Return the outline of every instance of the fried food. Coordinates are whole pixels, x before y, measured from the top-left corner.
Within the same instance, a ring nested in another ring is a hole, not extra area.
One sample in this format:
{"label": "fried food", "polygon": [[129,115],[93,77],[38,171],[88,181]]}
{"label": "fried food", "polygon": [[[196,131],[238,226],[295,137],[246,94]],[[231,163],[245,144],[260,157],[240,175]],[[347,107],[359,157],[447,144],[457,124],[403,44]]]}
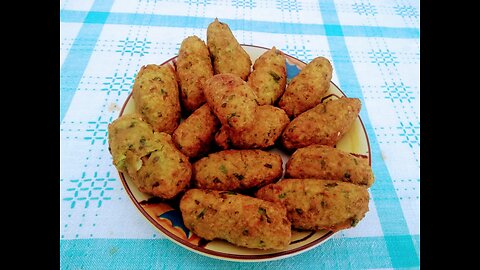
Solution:
{"label": "fried food", "polygon": [[274,47],[272,49],[262,54],[255,62],[252,73],[248,76],[248,83],[258,97],[257,100],[260,105],[273,105],[276,100],[284,93],[286,85],[286,62],[285,56]]}
{"label": "fried food", "polygon": [[277,180],[282,176],[283,170],[283,165],[281,157],[279,154],[272,153],[259,150],[226,150],[210,154],[197,161],[193,165],[193,178],[195,186],[203,189],[226,190],[243,190],[251,188],[263,186]]}
{"label": "fried food", "polygon": [[192,167],[187,157],[175,148],[169,134],[161,132],[157,133],[153,133],[152,127],[145,122],[136,114],[131,114],[122,116],[110,124],[108,128],[109,134],[109,148],[112,155],[114,164],[119,171],[130,176],[134,184],[143,192],[166,199],[170,199],[176,196],[180,192],[186,189],[190,183],[192,172]]}
{"label": "fried food", "polygon": [[286,207],[288,219],[291,221],[294,228],[308,230],[319,230],[324,229],[336,231],[353,227],[363,218],[368,210],[369,194],[366,187],[349,183],[329,180],[309,179],[285,179],[275,184],[271,184],[262,188],[256,193],[256,197],[265,200],[273,202]]}
{"label": "fried food", "polygon": [[201,39],[196,36],[190,36],[182,41],[176,64],[176,69],[178,77],[182,104],[185,109],[190,112],[195,110],[207,101],[206,100],[203,91],[205,81],[212,77],[213,77],[213,69],[208,49],[205,43]]}
{"label": "fried food", "polygon": [[173,134],[173,141],[179,150],[184,154],[192,158],[200,155],[206,153],[209,149],[216,133],[219,127],[219,122],[217,118],[209,108],[208,104],[204,104],[190,115],[187,119],[180,123],[180,124]]}
{"label": "fried food", "polygon": [[212,60],[215,74],[231,73],[237,75],[243,80],[247,80],[247,78],[250,73],[252,63],[250,57],[237,41],[229,27],[226,23],[219,22],[217,17],[214,22],[210,23],[207,29],[207,44]]}
{"label": "fried food", "polygon": [[158,132],[164,132],[171,134],[178,126],[180,118],[180,106],[178,86],[175,73],[172,67],[168,65],[158,66],[160,65],[150,65],[142,66],[135,79],[133,87],[133,97],[135,101],[135,108],[137,113]]}
{"label": "fried food", "polygon": [[327,92],[330,86],[330,82],[332,75],[333,68],[329,60],[323,57],[316,57],[301,70],[299,74],[292,79],[286,89],[278,104],[280,108],[284,109],[289,117],[296,117],[300,114],[314,107],[320,103],[322,98]]}
{"label": "fried food", "polygon": [[130,114],[126,115],[123,115],[108,125],[108,138],[109,150],[112,156],[114,166],[122,173],[127,173],[127,166],[130,165],[126,163],[127,152],[131,152],[137,156],[142,157],[154,150],[153,146],[151,142],[152,141],[153,131],[152,127],[147,123],[141,120],[140,116],[137,114]]}
{"label": "fried food", "polygon": [[236,131],[244,131],[251,127],[255,121],[254,114],[257,106],[256,97],[251,88],[238,76],[231,74],[219,74],[206,81],[204,92],[208,104],[221,123]]}
{"label": "fried food", "polygon": [[192,167],[187,157],[176,148],[173,143],[169,134],[161,132],[159,133],[154,133],[152,142],[153,150],[148,155],[141,157],[127,153],[127,162],[132,164],[136,163],[140,167],[133,170],[129,170],[128,174],[132,177],[133,182],[136,184],[140,191],[165,199],[169,199],[173,198],[182,191],[187,189],[190,183],[192,172]]}
{"label": "fried food", "polygon": [[357,98],[349,98],[343,97],[339,99],[329,101],[325,104],[320,104],[313,108],[303,113],[289,123],[285,129],[281,137],[282,143],[286,149],[290,150],[305,147],[314,144],[318,144],[330,146],[334,146],[350,129],[359,114],[361,107],[361,101]]}
{"label": "fried food", "polygon": [[320,145],[311,145],[304,148],[300,148],[293,153],[286,165],[286,169],[285,178],[311,178],[337,180],[370,187],[374,181],[374,176],[367,158],[357,157],[347,152],[332,147]]}
{"label": "fried food", "polygon": [[220,149],[225,150],[229,149],[232,147],[231,142],[229,136],[229,132],[227,127],[222,125],[215,135],[215,141],[216,145],[220,147]]}
{"label": "fried food", "polygon": [[286,217],[286,211],[284,207],[262,200],[228,191],[217,191],[209,190],[191,189],[184,194],[180,201],[180,208],[185,226],[195,234],[207,240],[212,240],[217,238],[222,239],[239,246],[250,248],[255,248],[264,250],[269,249],[283,249],[287,247],[291,240],[291,234],[290,223]]}
{"label": "fried food", "polygon": [[231,130],[226,126],[222,126],[215,138],[217,145],[224,149],[232,147],[239,149],[245,149],[266,148],[273,145],[279,137],[289,122],[290,122],[288,117],[282,109],[269,105],[263,105],[256,108],[255,116],[256,122],[250,129],[240,132],[236,132],[235,130]]}

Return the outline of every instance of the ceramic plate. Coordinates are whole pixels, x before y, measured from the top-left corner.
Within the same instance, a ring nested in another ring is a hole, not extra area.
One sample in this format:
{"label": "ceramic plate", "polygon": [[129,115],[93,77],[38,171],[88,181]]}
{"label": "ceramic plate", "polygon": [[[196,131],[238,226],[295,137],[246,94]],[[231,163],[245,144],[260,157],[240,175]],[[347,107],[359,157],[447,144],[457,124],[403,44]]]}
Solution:
{"label": "ceramic plate", "polygon": [[[127,175],[119,173],[125,189],[135,205],[140,211],[166,238],[187,249],[200,254],[218,259],[247,262],[275,260],[296,255],[311,249],[323,243],[335,233],[326,230],[318,231],[292,231],[292,241],[286,250],[261,250],[238,247],[222,240],[205,241],[192,233],[184,226],[181,214],[178,207],[178,200],[166,203],[139,191]],[[371,164],[370,147],[366,131],[359,116],[350,130],[335,147],[343,150],[368,157]],[[287,81],[293,78],[307,64],[291,56],[286,55],[287,67]],[[269,48],[249,45],[242,45],[254,63],[257,58]],[[134,101],[130,93],[119,115],[134,113]],[[335,84],[331,83],[327,98],[337,98],[345,95]],[[280,150],[275,148],[270,150],[281,154],[285,166],[288,156]],[[161,65],[173,65],[177,57],[172,57]]]}

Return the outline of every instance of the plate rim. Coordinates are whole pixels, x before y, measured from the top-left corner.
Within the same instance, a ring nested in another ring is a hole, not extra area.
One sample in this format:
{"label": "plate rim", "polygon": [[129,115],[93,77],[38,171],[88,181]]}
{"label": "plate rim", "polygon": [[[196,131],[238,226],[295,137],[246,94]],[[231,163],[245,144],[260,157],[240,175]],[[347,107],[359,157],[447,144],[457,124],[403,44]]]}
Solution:
{"label": "plate rim", "polygon": [[[312,249],[330,239],[337,232],[329,231],[318,239],[307,244],[293,249],[270,254],[248,255],[244,255],[230,254],[203,248],[195,245],[177,236],[170,232],[153,219],[139,203],[133,194],[123,174],[117,170],[123,186],[130,199],[145,218],[169,240],[174,243],[198,254],[212,258],[229,261],[244,262],[251,262],[270,261],[277,260],[297,255]],[[365,134],[368,151],[369,165],[371,166],[372,161],[371,154],[371,150],[368,133],[362,120],[359,113],[358,118]],[[117,119],[122,116],[126,107],[132,96],[133,91],[131,91],[124,102],[120,111],[117,117]],[[243,47],[252,47],[267,50],[267,51],[271,49],[263,46],[247,44],[239,44]],[[179,55],[175,55],[158,65],[164,65],[174,60]],[[299,59],[284,52],[281,53],[296,60],[306,65],[308,64]],[[348,96],[332,81],[330,81],[346,98]]]}

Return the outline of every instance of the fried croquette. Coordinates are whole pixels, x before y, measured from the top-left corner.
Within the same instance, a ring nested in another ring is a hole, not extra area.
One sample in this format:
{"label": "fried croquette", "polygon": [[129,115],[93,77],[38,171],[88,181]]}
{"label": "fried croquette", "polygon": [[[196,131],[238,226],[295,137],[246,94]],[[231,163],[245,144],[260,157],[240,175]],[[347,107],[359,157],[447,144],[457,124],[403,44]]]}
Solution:
{"label": "fried croquette", "polygon": [[227,149],[233,147],[239,149],[249,149],[266,148],[275,144],[275,142],[280,136],[283,131],[290,121],[287,115],[282,109],[269,105],[263,105],[256,108],[255,116],[256,122],[250,129],[244,131],[238,132],[231,130],[224,125],[217,134],[215,138],[217,144],[223,149]]}
{"label": "fried croquette", "polygon": [[361,108],[361,101],[357,98],[348,98],[344,97],[339,99],[329,101],[324,104],[322,103],[311,109],[303,113],[289,123],[285,129],[281,137],[282,143],[286,149],[290,150],[305,147],[314,144],[318,144],[330,146],[334,146],[350,129],[355,120],[356,120]]}
{"label": "fried croquette", "polygon": [[269,249],[283,249],[287,247],[291,240],[291,225],[286,216],[286,211],[284,207],[273,203],[228,191],[217,191],[211,190],[189,189],[180,200],[180,208],[185,226],[195,234],[207,240],[222,239],[239,246],[250,248],[255,248],[264,250]]}
{"label": "fried croquette", "polygon": [[143,119],[152,126],[155,131],[160,132],[164,132],[171,134],[177,127],[179,123],[181,110],[180,106],[178,86],[175,72],[170,65],[164,65],[162,66],[150,64],[142,67],[136,76],[133,88],[133,97],[135,101],[135,105],[136,112],[140,114]]}
{"label": "fried croquette", "polygon": [[374,176],[371,168],[369,164],[368,158],[357,157],[347,152],[332,147],[320,145],[311,145],[304,148],[297,149],[291,156],[286,165],[286,169],[285,178],[311,178],[337,180],[370,187],[374,181]]}
{"label": "fried croquette", "polygon": [[238,42],[227,24],[221,22],[216,18],[214,22],[210,23],[207,29],[207,44],[212,59],[214,71],[215,74],[231,73],[239,76],[242,80],[246,81],[250,71],[252,63],[249,55],[241,46]]}
{"label": "fried croquette", "polygon": [[256,97],[252,89],[238,76],[231,74],[218,74],[207,81],[204,90],[205,97],[209,106],[222,124],[237,131],[241,131],[246,130],[255,124],[255,109],[257,106]]}
{"label": "fried croquette", "polygon": [[223,150],[226,150],[231,148],[231,141],[230,141],[228,128],[225,126],[221,126],[220,128],[215,135],[215,142],[218,147]]}
{"label": "fried croquette", "polygon": [[332,75],[333,68],[329,60],[323,57],[316,57],[301,70],[299,74],[292,79],[286,89],[278,104],[280,108],[284,109],[288,116],[294,118],[300,114],[314,107],[320,103],[322,98],[327,92],[330,86],[330,82]]}
{"label": "fried croquette", "polygon": [[258,97],[257,100],[259,105],[273,105],[276,100],[284,93],[286,85],[286,60],[284,55],[274,47],[272,49],[262,54],[255,62],[252,73],[248,76],[248,83]]}
{"label": "fried croquette", "polygon": [[181,96],[182,106],[189,112],[191,112],[195,110],[207,101],[206,100],[203,91],[205,81],[212,77],[213,77],[213,69],[208,49],[205,43],[201,39],[196,36],[190,36],[182,41],[178,57],[176,63],[176,69],[179,81],[178,80]]}
{"label": "fried croquette", "polygon": [[108,138],[109,150],[112,156],[114,166],[122,173],[127,173],[127,166],[130,165],[126,163],[127,152],[131,152],[137,156],[142,157],[153,151],[152,139],[153,131],[152,127],[147,123],[141,120],[140,116],[134,113],[134,114],[123,115],[108,125]]}
{"label": "fried croquette", "polygon": [[267,152],[260,150],[226,150],[210,154],[197,161],[193,165],[193,180],[196,187],[204,189],[225,190],[234,190],[238,191],[265,185],[277,180],[282,176],[283,170],[282,158],[279,154]]}
{"label": "fried croquette", "polygon": [[336,231],[353,227],[363,218],[368,210],[369,194],[366,187],[344,182],[328,180],[310,179],[285,179],[275,184],[271,184],[264,187],[257,191],[256,196],[258,198],[276,203],[287,207],[287,216],[292,223],[292,227],[297,229],[312,230],[319,230],[323,229]]}
{"label": "fried croquette", "polygon": [[173,143],[169,134],[161,132],[159,133],[154,133],[152,142],[153,147],[153,151],[147,155],[142,157],[134,156],[130,156],[127,152],[127,160],[131,157],[135,159],[140,168],[135,171],[129,171],[129,175],[136,184],[140,191],[165,199],[170,199],[174,197],[189,186],[192,173],[192,167],[187,157],[176,148]]}
{"label": "fried croquette", "polygon": [[209,150],[219,126],[219,122],[217,118],[209,108],[208,104],[204,104],[190,115],[187,119],[182,122],[174,132],[172,136],[173,141],[179,150],[184,154],[192,158],[205,153]]}

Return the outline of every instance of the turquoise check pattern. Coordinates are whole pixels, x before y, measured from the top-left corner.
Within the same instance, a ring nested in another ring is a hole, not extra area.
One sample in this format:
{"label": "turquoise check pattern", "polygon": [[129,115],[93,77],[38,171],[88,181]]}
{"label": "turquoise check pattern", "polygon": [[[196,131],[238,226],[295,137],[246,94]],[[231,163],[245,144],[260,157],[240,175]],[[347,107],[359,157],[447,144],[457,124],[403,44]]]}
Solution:
{"label": "turquoise check pattern", "polygon": [[[294,1],[276,0],[177,0],[173,1],[155,0],[91,0],[83,1],[61,0],[60,5],[60,137],[61,151],[60,190],[60,247],[61,269],[321,269],[418,269],[420,262],[420,114],[419,105],[420,27],[419,0],[298,0]],[[371,200],[366,217],[354,228],[340,232],[321,246],[296,256],[277,261],[245,264],[212,259],[189,251],[165,239],[136,209],[123,188],[108,151],[108,123],[117,118],[121,107],[131,91],[136,74],[142,65],[153,63],[159,64],[177,54],[181,41],[191,34],[206,40],[206,26],[216,17],[228,23],[240,43],[270,47],[274,46],[307,63],[317,56],[324,56],[331,60],[334,68],[333,80],[348,96],[360,98],[363,106],[360,114],[370,140],[373,169],[377,180],[370,190]]]}

